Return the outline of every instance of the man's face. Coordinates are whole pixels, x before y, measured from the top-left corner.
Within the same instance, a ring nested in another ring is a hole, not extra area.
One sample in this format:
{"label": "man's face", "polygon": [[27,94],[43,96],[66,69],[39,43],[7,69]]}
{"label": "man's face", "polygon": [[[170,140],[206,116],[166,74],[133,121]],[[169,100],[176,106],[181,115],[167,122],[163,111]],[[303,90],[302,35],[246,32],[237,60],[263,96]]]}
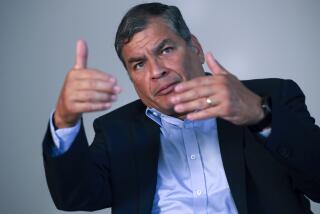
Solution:
{"label": "man's face", "polygon": [[152,107],[163,113],[169,115],[178,116],[173,109],[173,105],[170,101],[170,97],[175,93],[174,88],[178,83],[189,80],[196,77],[205,75],[202,65],[204,62],[203,52],[201,47],[196,38],[192,37],[191,44],[187,44],[182,38],[175,34],[167,24],[160,18],[153,18],[144,30],[135,34],[130,42],[124,45],[122,52],[123,58],[127,68],[129,75],[140,98],[148,107]]}

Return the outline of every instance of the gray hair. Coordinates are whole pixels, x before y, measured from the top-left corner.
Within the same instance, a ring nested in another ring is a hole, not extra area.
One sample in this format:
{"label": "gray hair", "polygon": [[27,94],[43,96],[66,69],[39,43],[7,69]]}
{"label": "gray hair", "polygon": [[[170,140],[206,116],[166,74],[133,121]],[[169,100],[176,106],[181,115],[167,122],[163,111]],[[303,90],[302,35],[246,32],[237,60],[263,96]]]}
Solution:
{"label": "gray hair", "polygon": [[140,4],[133,7],[126,13],[119,25],[117,31],[114,45],[118,56],[126,68],[126,66],[122,54],[122,50],[124,45],[130,42],[134,35],[139,32],[143,31],[147,26],[151,18],[161,17],[164,21],[171,29],[175,33],[179,36],[189,44],[191,40],[191,34],[182,16],[180,10],[176,6],[172,6],[166,5],[159,3],[146,3],[144,4]]}

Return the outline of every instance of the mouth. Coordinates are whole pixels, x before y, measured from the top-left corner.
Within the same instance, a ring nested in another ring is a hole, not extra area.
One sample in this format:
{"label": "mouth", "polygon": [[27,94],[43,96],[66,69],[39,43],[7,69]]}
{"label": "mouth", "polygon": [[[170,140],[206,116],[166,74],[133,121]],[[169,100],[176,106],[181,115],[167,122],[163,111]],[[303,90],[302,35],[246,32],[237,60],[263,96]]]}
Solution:
{"label": "mouth", "polygon": [[157,96],[161,96],[166,95],[172,92],[173,90],[174,92],[174,88],[179,82],[180,81],[176,81],[168,84],[166,84],[162,86],[156,91],[155,95]]}

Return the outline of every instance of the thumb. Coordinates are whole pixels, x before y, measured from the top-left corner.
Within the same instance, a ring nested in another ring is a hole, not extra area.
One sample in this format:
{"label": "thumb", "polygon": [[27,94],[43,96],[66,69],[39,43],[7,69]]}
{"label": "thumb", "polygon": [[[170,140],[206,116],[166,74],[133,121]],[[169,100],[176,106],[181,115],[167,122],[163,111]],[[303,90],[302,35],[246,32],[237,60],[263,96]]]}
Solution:
{"label": "thumb", "polygon": [[207,64],[210,70],[215,74],[226,74],[228,73],[215,59],[212,53],[210,52],[208,52],[205,57],[206,61]]}
{"label": "thumb", "polygon": [[87,64],[88,50],[87,45],[85,40],[79,40],[77,41],[76,50],[76,59],[74,67],[76,69],[81,69],[86,68]]}

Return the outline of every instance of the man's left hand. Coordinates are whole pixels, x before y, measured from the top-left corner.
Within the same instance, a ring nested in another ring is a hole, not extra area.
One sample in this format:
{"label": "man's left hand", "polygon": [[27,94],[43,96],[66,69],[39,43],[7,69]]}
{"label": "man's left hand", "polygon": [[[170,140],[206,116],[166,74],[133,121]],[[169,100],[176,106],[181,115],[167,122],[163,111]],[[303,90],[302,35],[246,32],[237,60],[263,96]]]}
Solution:
{"label": "man's left hand", "polygon": [[252,125],[257,123],[265,116],[261,107],[261,97],[251,91],[247,88],[232,74],[225,69],[214,59],[212,54],[209,52],[206,56],[206,62],[209,68],[213,73],[214,75],[198,77],[186,82],[181,83],[175,87],[176,94],[171,99],[171,101],[174,105],[174,109],[177,113],[186,114],[186,118],[190,120],[195,120],[204,119],[212,117],[219,117],[237,125]]}

